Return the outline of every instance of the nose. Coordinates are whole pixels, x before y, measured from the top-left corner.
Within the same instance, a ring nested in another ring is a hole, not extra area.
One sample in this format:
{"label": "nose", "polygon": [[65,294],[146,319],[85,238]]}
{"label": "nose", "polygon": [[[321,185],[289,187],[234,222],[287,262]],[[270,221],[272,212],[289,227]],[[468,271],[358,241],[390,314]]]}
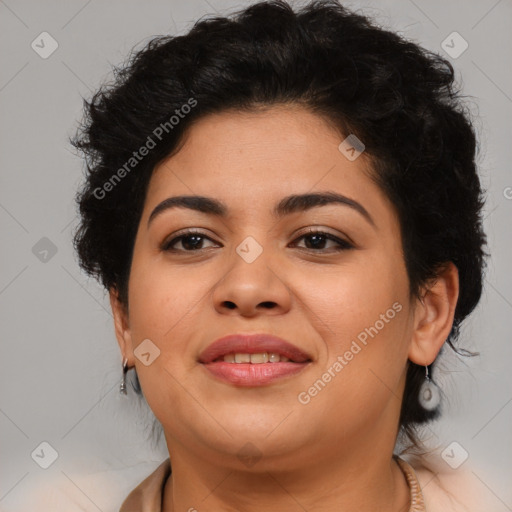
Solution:
{"label": "nose", "polygon": [[261,314],[274,315],[282,314],[290,310],[291,302],[291,295],[289,287],[286,283],[286,273],[283,269],[279,270],[278,259],[271,254],[271,249],[265,250],[253,261],[246,260],[235,251],[232,258],[228,269],[219,281],[213,291],[213,300],[216,311],[222,314],[240,315],[246,317],[253,317]]}

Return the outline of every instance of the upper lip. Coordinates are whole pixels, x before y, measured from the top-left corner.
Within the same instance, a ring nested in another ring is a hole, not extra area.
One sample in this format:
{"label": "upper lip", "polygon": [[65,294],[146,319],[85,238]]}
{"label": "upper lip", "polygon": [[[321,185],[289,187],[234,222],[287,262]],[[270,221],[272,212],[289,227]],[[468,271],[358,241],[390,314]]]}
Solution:
{"label": "upper lip", "polygon": [[311,360],[310,356],[291,343],[270,334],[261,333],[259,334],[232,334],[218,339],[209,345],[206,349],[202,351],[199,357],[199,362],[204,363],[209,363],[226,355],[240,353],[244,354],[271,353],[275,353],[288,358],[293,362],[302,363]]}

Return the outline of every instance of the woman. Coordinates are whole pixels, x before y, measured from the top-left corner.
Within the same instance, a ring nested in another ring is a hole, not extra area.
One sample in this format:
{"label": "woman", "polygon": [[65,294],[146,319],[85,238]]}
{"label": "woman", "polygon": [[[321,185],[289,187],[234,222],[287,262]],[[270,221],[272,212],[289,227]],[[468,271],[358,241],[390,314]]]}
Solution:
{"label": "woman", "polygon": [[482,194],[474,160],[475,134],[456,91],[450,63],[331,1],[313,2],[296,11],[283,1],[257,3],[234,15],[201,20],[184,36],[155,38],[116,74],[116,82],[101,89],[87,105],[87,119],[73,144],[83,151],[88,165],[87,180],[78,196],[81,223],[74,240],[83,270],[99,278],[109,292],[123,364],[122,392],[126,392],[126,373],[133,368],[148,403],[163,428],[170,457],[126,498],[120,511],[295,511],[406,511],[467,510],[474,503],[464,487],[452,485],[395,452],[396,445],[421,446],[416,428],[440,415],[442,394],[435,382],[436,360],[445,343],[454,348],[461,322],[475,307],[481,296],[485,238],[481,225]]}

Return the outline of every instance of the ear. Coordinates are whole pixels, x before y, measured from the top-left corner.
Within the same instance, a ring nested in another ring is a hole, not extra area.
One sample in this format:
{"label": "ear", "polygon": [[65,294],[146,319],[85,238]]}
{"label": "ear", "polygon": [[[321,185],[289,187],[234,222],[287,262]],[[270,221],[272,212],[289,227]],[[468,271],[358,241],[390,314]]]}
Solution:
{"label": "ear", "polygon": [[110,302],[114,318],[115,330],[116,337],[118,342],[123,360],[127,357],[128,361],[127,364],[129,368],[135,366],[131,334],[129,326],[129,320],[127,307],[119,300],[119,294],[115,288],[109,289]]}
{"label": "ear", "polygon": [[423,289],[421,299],[417,300],[414,315],[414,328],[408,355],[411,361],[421,366],[429,365],[434,361],[447,338],[452,328],[455,310],[459,293],[459,284],[458,269],[452,262],[448,262],[442,269],[437,277],[427,286]]}

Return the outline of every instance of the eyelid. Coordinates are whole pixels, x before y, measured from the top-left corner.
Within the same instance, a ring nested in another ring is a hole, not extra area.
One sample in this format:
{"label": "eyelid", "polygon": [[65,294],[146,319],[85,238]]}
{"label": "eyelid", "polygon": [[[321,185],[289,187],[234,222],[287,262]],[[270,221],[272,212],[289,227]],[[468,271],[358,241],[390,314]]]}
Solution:
{"label": "eyelid", "polygon": [[319,235],[323,236],[329,240],[334,242],[338,244],[337,248],[326,249],[320,250],[308,249],[306,248],[305,250],[321,254],[322,252],[326,253],[331,252],[337,252],[345,250],[354,249],[358,246],[348,237],[339,236],[330,232],[327,229],[319,227],[310,227],[305,231],[297,233],[299,234],[294,235],[294,239],[292,243],[297,243],[297,241],[302,239],[308,235]]}
{"label": "eyelid", "polygon": [[297,233],[293,234],[294,238],[300,237],[309,234],[322,234],[331,236],[340,241],[348,244],[355,248],[357,245],[352,239],[352,238],[344,233],[339,233],[341,234],[331,232],[329,228],[321,226],[313,226],[315,227],[308,226],[303,232],[300,228]]}
{"label": "eyelid", "polygon": [[[208,233],[202,231],[197,228],[184,228],[166,237],[160,245],[160,250],[165,251],[170,251],[169,246],[171,242],[176,242],[178,239],[186,237],[186,236],[199,235],[217,244],[219,243],[214,240]],[[181,251],[184,252],[194,252],[192,251]]]}

